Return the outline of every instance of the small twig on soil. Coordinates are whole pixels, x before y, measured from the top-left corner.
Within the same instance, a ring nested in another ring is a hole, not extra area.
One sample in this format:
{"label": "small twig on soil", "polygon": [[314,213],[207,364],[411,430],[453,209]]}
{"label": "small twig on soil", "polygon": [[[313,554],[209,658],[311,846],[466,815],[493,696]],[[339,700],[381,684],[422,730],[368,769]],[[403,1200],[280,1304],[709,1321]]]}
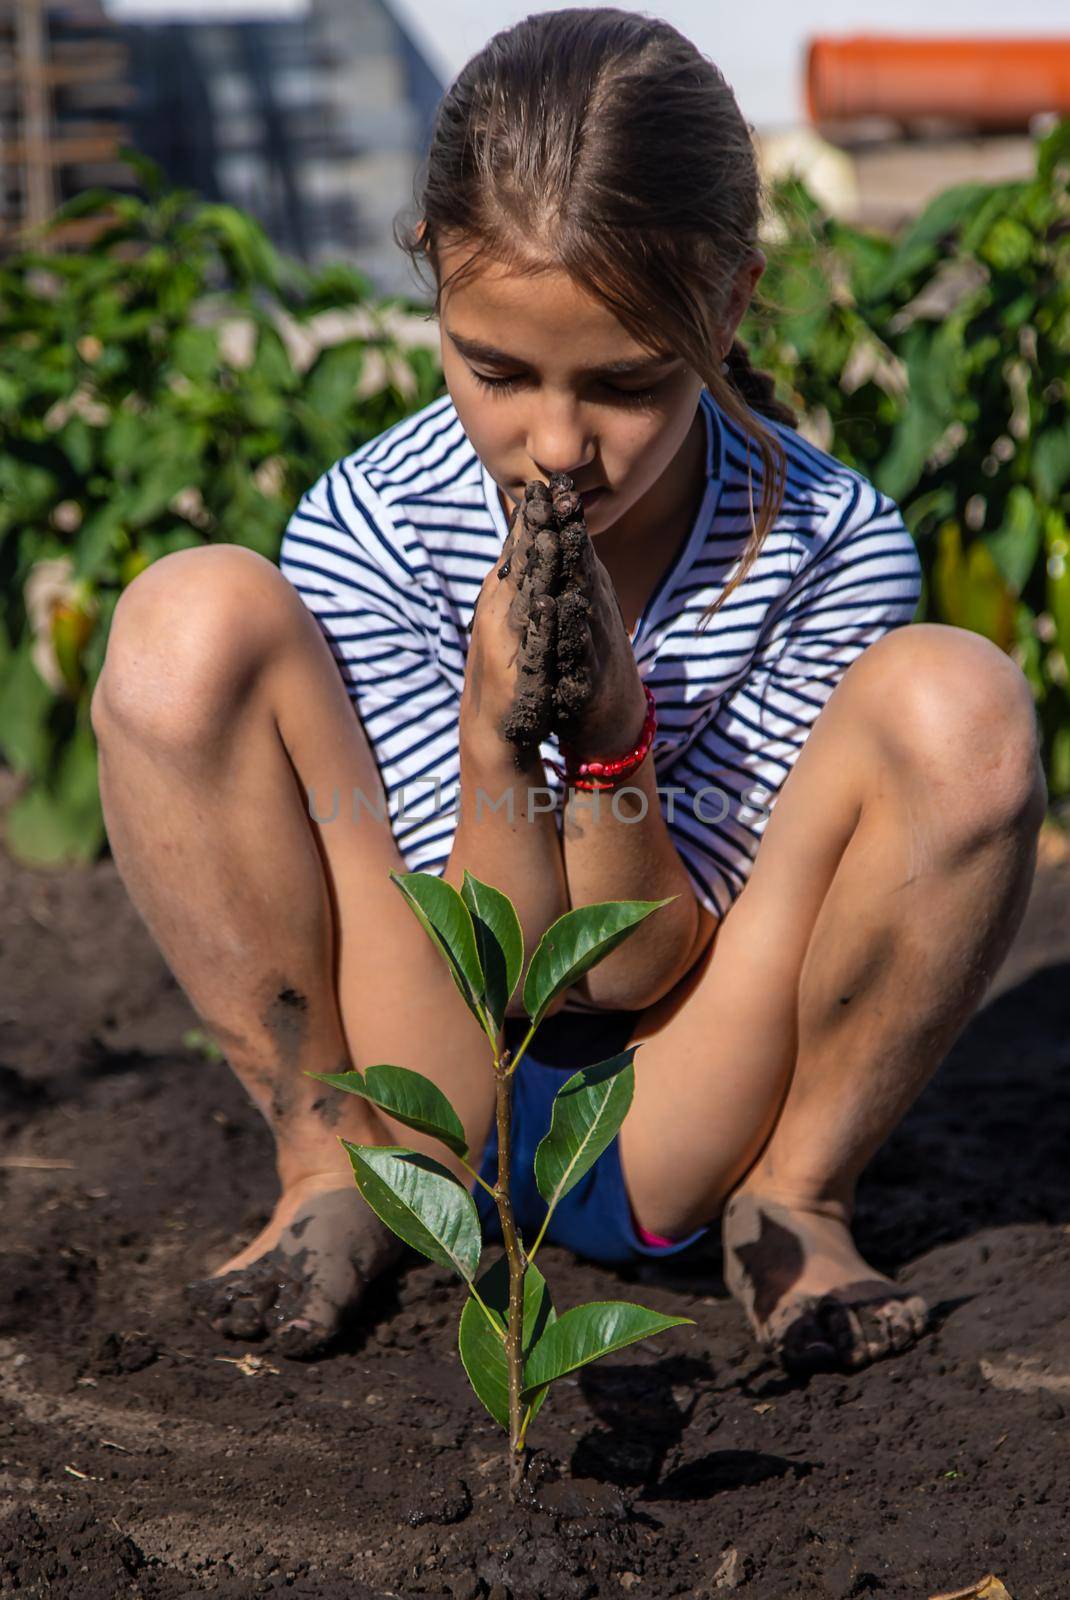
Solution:
{"label": "small twig on soil", "polygon": [[70,1465],[64,1465],[64,1471],[76,1478],[80,1480],[88,1480],[90,1475],[79,1470]]}
{"label": "small twig on soil", "polygon": [[129,1449],[114,1441],[103,1439],[100,1442],[101,1446],[114,1449],[123,1453],[132,1453]]}
{"label": "small twig on soil", "polygon": [[0,1169],[50,1170],[73,1170],[75,1165],[72,1161],[63,1159],[28,1156],[2,1156],[0,1160]]}
{"label": "small twig on soil", "polygon": [[213,1357],[218,1361],[234,1365],[245,1376],[253,1376],[263,1374],[279,1375],[279,1370],[267,1362],[264,1358],[256,1356],[247,1352],[242,1358],[235,1358],[220,1356]]}

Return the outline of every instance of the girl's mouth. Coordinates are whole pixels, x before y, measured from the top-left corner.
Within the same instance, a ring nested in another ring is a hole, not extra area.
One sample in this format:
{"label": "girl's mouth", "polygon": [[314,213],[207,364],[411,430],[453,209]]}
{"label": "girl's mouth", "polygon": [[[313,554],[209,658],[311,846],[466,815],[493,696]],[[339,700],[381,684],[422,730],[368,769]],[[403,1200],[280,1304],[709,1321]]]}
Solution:
{"label": "girl's mouth", "polygon": [[608,490],[604,485],[582,493],[581,497],[585,516],[607,496]]}

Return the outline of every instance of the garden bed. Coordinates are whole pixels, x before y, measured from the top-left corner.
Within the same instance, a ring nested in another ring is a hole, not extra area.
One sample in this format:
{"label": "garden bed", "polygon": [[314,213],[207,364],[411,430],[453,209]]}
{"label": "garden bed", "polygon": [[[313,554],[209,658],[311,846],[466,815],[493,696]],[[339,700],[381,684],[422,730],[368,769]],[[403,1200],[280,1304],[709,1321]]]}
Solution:
{"label": "garden bed", "polygon": [[0,857],[0,1180],[5,1226],[0,1255],[0,1592],[87,1600],[285,1593],[322,1600],[421,1595],[514,1600],[741,1594],[750,1600],[870,1596],[915,1600],[998,1573],[1014,1600],[1065,1594],[1065,1510],[1070,1494],[1065,1414],[1070,1402],[1070,861],[1047,849],[1027,921],[994,997],[957,1044],[936,1081],[874,1165],[862,1189],[859,1234],[867,1255],[937,1305],[937,1328],[918,1349],[860,1375],[788,1380],[756,1350],[723,1286],[712,1246],[638,1280],[553,1254],[546,1266],[559,1306],[602,1297],[629,1298],[697,1321],[558,1384],[536,1426],[535,1505],[517,1516],[507,1505],[503,1438],[472,1397],[455,1349],[459,1288],[443,1270],[416,1261],[375,1291],[366,1316],[331,1357],[307,1366],[220,1340],[189,1320],[180,1287],[262,1226],[274,1195],[269,1137],[230,1073],[181,1045],[195,1019],[130,907],[111,861],[61,875],[34,875]]}

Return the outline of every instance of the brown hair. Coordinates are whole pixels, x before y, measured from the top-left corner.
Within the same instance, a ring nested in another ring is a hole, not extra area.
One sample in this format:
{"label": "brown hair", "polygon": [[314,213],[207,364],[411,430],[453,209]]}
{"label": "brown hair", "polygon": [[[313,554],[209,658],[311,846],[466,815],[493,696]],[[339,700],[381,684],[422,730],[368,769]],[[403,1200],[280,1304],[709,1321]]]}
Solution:
{"label": "brown hair", "polygon": [[704,627],[750,569],[782,506],[786,465],[783,443],[760,417],[796,426],[796,415],[775,397],[773,379],[752,367],[744,344],[734,341],[722,375],[718,327],[737,271],[756,247],[762,200],[754,146],[732,91],[717,68],[669,23],[608,7],[539,13],[498,34],[463,68],[439,106],[416,197],[417,222],[396,227],[397,241],[416,263],[426,256],[435,272],[437,312],[442,292],[436,248],[447,234],[472,244],[473,254],[449,281],[473,271],[481,254],[532,271],[558,266],[606,305],[645,348],[672,350],[685,358],[719,405],[752,440],[762,464],[761,497],[739,570],[699,623]]}

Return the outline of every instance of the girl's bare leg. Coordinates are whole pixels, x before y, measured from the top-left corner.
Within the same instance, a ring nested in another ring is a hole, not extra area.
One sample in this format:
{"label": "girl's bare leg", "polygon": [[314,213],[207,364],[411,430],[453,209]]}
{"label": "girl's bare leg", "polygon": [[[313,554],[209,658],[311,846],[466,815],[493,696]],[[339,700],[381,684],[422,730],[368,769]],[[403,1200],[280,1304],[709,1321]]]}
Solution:
{"label": "girl's bare leg", "polygon": [[[264,1232],[191,1292],[217,1330],[246,1340],[274,1331],[285,1354],[308,1355],[323,1347],[368,1279],[399,1253],[397,1243],[361,1200],[339,1139],[425,1148],[442,1160],[442,1148],[376,1114],[367,1104],[303,1076],[392,1061],[432,1073],[456,1105],[475,1151],[482,1149],[493,1108],[486,1038],[458,998],[446,968],[387,873],[406,870],[386,819],[374,814],[382,790],[376,765],[325,638],[298,595],[270,562],[237,546],[219,546],[170,554],[137,578],[119,602],[93,707],[103,804],[111,848],[127,889],[174,974],[275,1133],[281,1197]],[[368,802],[351,816],[354,790]]]}
{"label": "girl's bare leg", "polygon": [[940,625],[917,625],[885,636],[852,665],[823,709],[776,801],[748,882],[693,972],[639,1021],[636,1100],[622,1131],[622,1156],[637,1217],[651,1231],[677,1237],[722,1213],[726,1279],[761,1343],[791,1366],[860,1365],[909,1344],[927,1323],[924,1302],[897,1289],[858,1255],[849,1229],[857,1177],[921,1090],[982,999],[1025,913],[1046,797],[1028,685],[1011,661],[980,636]]}

